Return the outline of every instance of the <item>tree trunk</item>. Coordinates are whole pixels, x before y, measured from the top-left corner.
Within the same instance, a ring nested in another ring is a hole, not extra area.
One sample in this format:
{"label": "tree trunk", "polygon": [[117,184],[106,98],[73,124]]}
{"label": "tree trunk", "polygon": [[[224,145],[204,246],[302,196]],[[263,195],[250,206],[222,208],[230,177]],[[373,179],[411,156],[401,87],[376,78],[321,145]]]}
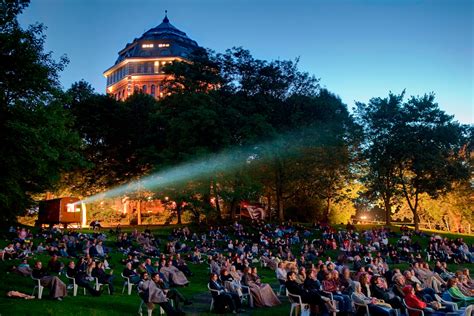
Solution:
{"label": "tree trunk", "polygon": [[177,213],[177,224],[182,224],[182,220],[181,216],[182,212],[182,202],[178,202],[180,203],[177,203],[177,209],[176,207]]}
{"label": "tree trunk", "polygon": [[140,200],[138,201],[137,214],[137,225],[141,225],[141,217],[142,201]]}
{"label": "tree trunk", "polygon": [[233,198],[230,204],[230,216],[232,220],[234,220],[236,215],[234,214],[236,214],[235,210],[236,212],[236,200],[237,199]]}
{"label": "tree trunk", "polygon": [[328,194],[328,198],[327,196],[326,201],[327,204],[324,216],[324,221],[327,223],[329,223],[329,217],[331,206],[331,198]]}
{"label": "tree trunk", "polygon": [[216,188],[214,186],[214,192],[215,200],[216,210],[218,214],[218,218],[221,219],[222,217],[222,212],[220,206],[219,200],[219,196]]}
{"label": "tree trunk", "polygon": [[418,213],[416,209],[412,209],[413,214],[414,218],[415,231],[418,231],[419,229],[419,223],[420,221]]}
{"label": "tree trunk", "polygon": [[385,223],[388,227],[391,223],[391,210],[390,197],[385,197],[387,198],[384,198],[385,218]]}
{"label": "tree trunk", "polygon": [[283,202],[281,198],[277,197],[277,201],[278,209],[279,219],[280,221],[284,221],[284,211]]}
{"label": "tree trunk", "polygon": [[276,164],[275,177],[275,185],[276,201],[279,219],[280,221],[284,221],[284,217],[283,196],[283,192],[282,175],[283,171],[281,166],[278,160],[275,161]]}
{"label": "tree trunk", "polygon": [[271,202],[271,196],[269,193],[268,198],[268,203],[267,207],[268,217],[268,221],[271,222],[272,218]]}
{"label": "tree trunk", "polygon": [[209,195],[207,200],[209,204],[210,209],[214,208],[213,207],[211,200],[212,199],[212,195],[214,195],[215,201],[215,208],[217,215],[218,220],[221,220],[222,218],[221,210],[219,206],[218,199],[217,191],[216,188],[216,184],[212,177],[211,179],[210,177],[209,186]]}

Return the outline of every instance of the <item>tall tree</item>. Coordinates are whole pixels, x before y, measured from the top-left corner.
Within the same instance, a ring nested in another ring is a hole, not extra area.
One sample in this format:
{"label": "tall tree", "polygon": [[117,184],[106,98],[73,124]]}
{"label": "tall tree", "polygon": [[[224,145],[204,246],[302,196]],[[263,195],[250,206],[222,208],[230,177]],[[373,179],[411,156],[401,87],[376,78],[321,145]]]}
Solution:
{"label": "tall tree", "polygon": [[399,157],[398,162],[398,170],[402,192],[413,214],[415,228],[419,230],[419,205],[420,195],[425,193],[432,197],[437,197],[442,193],[449,192],[456,181],[465,180],[470,176],[465,157],[461,156],[463,147],[466,143],[466,129],[439,108],[438,104],[434,102],[435,98],[433,94],[417,97],[412,97],[404,104],[401,119],[401,124],[398,128],[396,135],[399,140],[397,144]]}
{"label": "tall tree", "polygon": [[367,174],[365,181],[368,188],[374,197],[380,197],[384,202],[387,224],[396,198],[403,197],[412,213],[416,229],[418,229],[420,221],[419,212],[420,197],[424,194],[434,197],[451,190],[452,184],[465,179],[468,175],[468,166],[464,152],[466,147],[466,128],[454,121],[452,117],[440,110],[432,94],[419,97],[411,97],[408,101],[403,102],[404,93],[397,95],[390,93],[388,98],[383,99],[377,98],[371,99],[368,105],[359,103],[357,113],[366,133],[366,142],[364,150],[364,156],[367,160]]}
{"label": "tall tree", "polygon": [[381,201],[385,212],[385,221],[388,226],[391,221],[391,215],[396,198],[400,193],[398,185],[398,152],[397,143],[401,140],[397,138],[396,133],[401,115],[401,111],[404,93],[397,95],[390,93],[387,98],[372,98],[368,104],[361,103],[357,103],[356,111],[359,123],[363,128],[365,139],[365,143],[362,147],[362,158],[365,162],[366,174],[364,181],[367,187],[367,194],[373,199]]}
{"label": "tall tree", "polygon": [[15,222],[15,216],[31,205],[33,194],[52,189],[59,179],[60,173],[81,162],[78,150],[80,143],[79,137],[73,132],[71,116],[63,109],[64,99],[58,81],[58,74],[64,67],[67,61],[64,57],[58,62],[53,60],[50,53],[44,52],[44,43],[43,26],[38,24],[22,30],[16,18],[27,6],[30,1],[3,1],[1,5],[0,25],[0,80],[0,206],[2,219]]}

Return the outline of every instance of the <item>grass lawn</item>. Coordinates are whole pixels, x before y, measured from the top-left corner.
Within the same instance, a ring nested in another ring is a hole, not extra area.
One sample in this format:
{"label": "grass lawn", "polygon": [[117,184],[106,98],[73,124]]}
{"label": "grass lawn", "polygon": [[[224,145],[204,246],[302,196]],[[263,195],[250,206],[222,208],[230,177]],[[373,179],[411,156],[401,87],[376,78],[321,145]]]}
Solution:
{"label": "grass lawn", "polygon": [[[119,262],[123,257],[122,253],[112,252],[110,262],[114,268],[116,294],[111,296],[106,293],[99,297],[92,297],[88,293],[85,297],[80,289],[77,296],[73,298],[72,293],[62,301],[53,301],[48,298],[48,290],[45,289],[42,300],[26,300],[6,298],[5,293],[11,290],[16,290],[24,293],[31,294],[34,286],[33,279],[6,272],[12,265],[17,264],[18,260],[0,262],[0,316],[11,315],[120,315],[137,315],[140,300],[134,288],[131,295],[122,294],[122,279],[120,275],[123,267]],[[194,274],[190,279],[190,285],[179,289],[185,296],[193,301],[193,305],[184,307],[185,312],[190,315],[211,315],[209,311],[210,295],[207,290],[208,274],[208,264],[189,265]],[[285,297],[281,298],[283,303],[279,307],[247,309],[246,315],[284,315],[289,313],[290,306]],[[278,285],[273,271],[265,268],[259,268],[259,274],[263,277],[262,282],[270,283],[274,289],[278,290]],[[167,227],[153,228],[154,233],[164,242],[173,227]],[[48,256],[41,255],[34,258],[42,260],[44,264],[49,260]],[[469,243],[474,243],[474,236],[462,236]],[[406,264],[390,265],[392,267],[407,268]],[[466,264],[462,266],[474,270],[474,264]],[[106,242],[109,247],[115,238],[110,237]],[[449,265],[451,270],[458,270],[461,266]],[[0,247],[5,247],[7,240],[0,240]],[[426,240],[420,239],[421,247],[426,247]],[[327,253],[334,259],[337,253]],[[61,275],[61,279],[67,283],[65,277]],[[449,234],[452,239],[458,235]],[[28,261],[33,267],[33,259]],[[67,258],[60,260],[66,263]],[[155,311],[155,315],[159,314]]]}

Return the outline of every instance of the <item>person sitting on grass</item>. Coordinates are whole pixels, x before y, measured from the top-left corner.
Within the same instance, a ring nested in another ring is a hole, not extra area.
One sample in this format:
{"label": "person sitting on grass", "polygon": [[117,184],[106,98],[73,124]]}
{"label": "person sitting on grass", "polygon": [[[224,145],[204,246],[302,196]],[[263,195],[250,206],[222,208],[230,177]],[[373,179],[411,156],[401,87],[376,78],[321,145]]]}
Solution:
{"label": "person sitting on grass", "polygon": [[181,256],[180,254],[177,254],[175,260],[173,260],[173,265],[175,266],[181,271],[188,277],[192,276],[193,274],[189,268],[185,261]]}
{"label": "person sitting on grass", "polygon": [[49,275],[47,271],[43,267],[41,261],[37,261],[33,269],[32,274],[33,278],[39,279],[42,286],[49,288],[50,292],[50,297],[57,300],[61,301],[63,297],[67,296],[67,290],[66,286],[57,276],[53,276]]}
{"label": "person sitting on grass", "polygon": [[141,280],[138,285],[138,289],[139,295],[142,298],[148,309],[154,309],[156,304],[160,305],[161,308],[165,311],[166,315],[175,316],[185,315],[183,312],[177,309],[173,308],[165,294],[162,289],[159,288],[153,280],[149,278],[148,272],[143,272],[141,275]]}

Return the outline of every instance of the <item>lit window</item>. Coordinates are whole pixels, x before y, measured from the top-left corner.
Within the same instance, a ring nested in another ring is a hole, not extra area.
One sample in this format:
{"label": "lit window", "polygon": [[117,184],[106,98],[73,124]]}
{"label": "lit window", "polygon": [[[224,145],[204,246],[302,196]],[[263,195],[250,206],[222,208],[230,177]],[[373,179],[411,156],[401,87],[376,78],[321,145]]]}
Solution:
{"label": "lit window", "polygon": [[170,44],[168,43],[160,43],[162,44],[158,44],[158,46],[159,48],[170,47]]}
{"label": "lit window", "polygon": [[81,212],[81,208],[80,207],[76,207],[76,205],[74,204],[67,204],[67,211],[68,213]]}
{"label": "lit window", "polygon": [[142,48],[153,48],[154,46],[154,44],[142,44]]}

